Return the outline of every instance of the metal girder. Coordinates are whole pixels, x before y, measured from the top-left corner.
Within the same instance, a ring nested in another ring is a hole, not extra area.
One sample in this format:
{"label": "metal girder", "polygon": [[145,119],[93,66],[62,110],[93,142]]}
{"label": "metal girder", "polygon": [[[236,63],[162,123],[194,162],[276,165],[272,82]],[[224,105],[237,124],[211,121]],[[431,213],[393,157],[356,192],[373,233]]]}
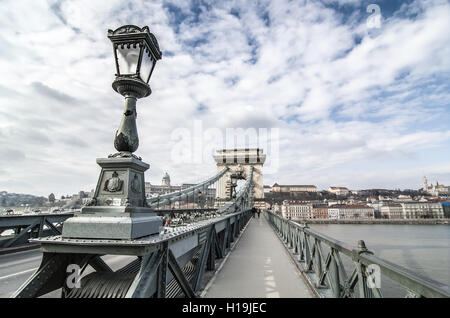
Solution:
{"label": "metal girder", "polygon": [[143,257],[140,270],[136,276],[125,297],[126,298],[147,298],[152,297],[157,290],[158,289],[157,284],[158,270],[161,263],[164,257],[167,257],[167,249],[160,249],[155,252],[148,254]]}
{"label": "metal girder", "polygon": [[206,269],[210,271],[215,270],[216,250],[216,238],[217,236],[214,225],[211,230],[212,232],[210,236],[209,251],[208,259],[207,261],[207,265]]}
{"label": "metal girder", "polygon": [[211,227],[208,232],[207,238],[203,244],[202,250],[198,265],[197,270],[194,286],[194,291],[197,291],[196,292],[200,289],[203,276],[206,266],[208,255],[211,248],[211,239],[213,227]]}
{"label": "metal girder", "polygon": [[73,216],[74,214],[72,211],[71,213],[53,214],[37,214],[15,215],[4,215],[0,216],[0,229],[6,229],[20,227],[26,227],[40,219],[44,218],[50,222],[55,223],[60,223]]}
{"label": "metal girder", "polygon": [[53,230],[56,235],[61,235],[61,231],[55,226],[45,218],[44,220],[46,225],[51,229]]}
{"label": "metal girder", "polygon": [[220,259],[224,257],[224,255],[222,249],[222,242],[220,233],[217,233],[215,230],[214,232],[215,237],[214,241],[215,249],[215,254],[218,259]]}
{"label": "metal girder", "polygon": [[92,272],[81,279],[81,288],[73,288],[63,295],[66,298],[124,298],[129,288],[133,281],[135,274],[131,273],[122,273],[118,276],[116,273],[100,272]]}
{"label": "metal girder", "polygon": [[162,247],[164,251],[162,256],[161,257],[161,262],[159,266],[158,265],[157,280],[157,289],[156,294],[157,292],[157,298],[166,298],[166,281],[167,277],[168,259],[168,254],[169,250],[167,241],[165,242]]}
{"label": "metal girder", "polygon": [[113,270],[99,257],[101,256],[94,256],[91,260],[90,258],[89,265],[90,265],[98,272],[113,272]]}
{"label": "metal girder", "polygon": [[230,221],[228,218],[227,221],[224,231],[224,236],[222,244],[222,254],[225,255],[226,253],[226,249],[228,248],[229,244],[229,239],[230,225]]}
{"label": "metal girder", "polygon": [[41,224],[41,220],[39,219],[37,219],[30,225],[26,228],[21,230],[19,234],[18,234],[4,245],[4,247],[9,247],[13,245],[13,244],[21,239],[26,235],[27,235],[28,231],[32,231],[35,227]]}
{"label": "metal girder", "polygon": [[190,284],[184,275],[182,269],[180,268],[176,259],[172,252],[172,251],[169,250],[168,255],[168,267],[178,284],[187,298],[193,298],[197,297],[195,293]]}
{"label": "metal girder", "polygon": [[[8,240],[5,240],[2,247],[6,248],[16,245],[26,243],[29,238],[28,235],[32,238],[34,236],[41,237],[51,235],[51,234],[60,235],[61,233],[60,229],[52,223],[60,223],[69,217],[71,214],[57,215],[51,215],[47,214],[43,215],[24,215],[4,216],[0,217],[0,230],[13,229],[16,235]],[[48,230],[44,229],[44,226],[48,226]]]}
{"label": "metal girder", "polygon": [[10,297],[13,298],[32,298],[41,296],[64,286],[66,277],[66,269],[69,264],[80,264],[84,257],[84,255],[70,254],[60,254],[44,253],[40,266],[36,272]]}
{"label": "metal girder", "polygon": [[[229,245],[227,246],[231,246],[231,243],[234,242],[235,238],[236,228],[236,219],[233,220],[234,222],[230,224],[230,232],[228,238],[229,236]],[[231,223],[231,220],[230,221]]]}

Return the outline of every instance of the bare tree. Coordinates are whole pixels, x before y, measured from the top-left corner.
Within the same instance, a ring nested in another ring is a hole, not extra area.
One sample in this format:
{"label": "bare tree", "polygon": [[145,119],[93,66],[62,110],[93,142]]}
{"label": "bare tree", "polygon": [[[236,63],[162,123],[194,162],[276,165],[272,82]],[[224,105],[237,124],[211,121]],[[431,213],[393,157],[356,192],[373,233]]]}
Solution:
{"label": "bare tree", "polygon": [[55,201],[55,196],[52,192],[48,197],[48,201],[53,205]]}

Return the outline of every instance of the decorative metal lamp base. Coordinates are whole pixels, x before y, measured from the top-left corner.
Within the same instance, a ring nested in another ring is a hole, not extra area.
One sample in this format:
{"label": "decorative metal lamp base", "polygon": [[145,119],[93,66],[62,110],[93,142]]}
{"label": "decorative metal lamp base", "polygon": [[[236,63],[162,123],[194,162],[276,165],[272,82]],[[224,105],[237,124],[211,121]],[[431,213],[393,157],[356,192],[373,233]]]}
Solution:
{"label": "decorative metal lamp base", "polygon": [[149,165],[131,156],[129,157],[118,157],[97,159],[97,163],[102,167],[94,197],[89,205],[82,208],[81,212],[66,221],[63,226],[62,237],[67,238],[123,239],[133,239],[158,233],[163,221],[152,209],[146,207],[145,194],[144,172],[148,169]]}

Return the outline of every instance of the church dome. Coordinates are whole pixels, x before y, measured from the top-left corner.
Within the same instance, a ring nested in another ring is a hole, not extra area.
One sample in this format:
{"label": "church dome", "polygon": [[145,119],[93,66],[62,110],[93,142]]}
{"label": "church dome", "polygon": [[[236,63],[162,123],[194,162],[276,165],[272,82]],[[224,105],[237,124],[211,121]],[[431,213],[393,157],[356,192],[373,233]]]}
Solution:
{"label": "church dome", "polygon": [[170,187],[170,177],[167,172],[166,172],[163,177],[162,180],[162,185],[165,186]]}

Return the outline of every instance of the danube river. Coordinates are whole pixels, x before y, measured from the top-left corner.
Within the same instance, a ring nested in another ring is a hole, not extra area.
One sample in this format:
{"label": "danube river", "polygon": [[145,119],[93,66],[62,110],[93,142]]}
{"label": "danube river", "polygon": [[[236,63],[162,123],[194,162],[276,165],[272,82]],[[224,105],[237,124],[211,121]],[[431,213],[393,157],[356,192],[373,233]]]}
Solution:
{"label": "danube river", "polygon": [[[356,247],[358,240],[364,240],[368,249],[374,252],[376,256],[380,257],[407,268],[421,276],[435,280],[450,286],[450,226],[446,225],[367,225],[331,224],[327,225],[317,224],[310,224],[311,228],[326,235]],[[396,297],[403,296],[403,292],[390,281],[383,279],[381,287],[384,295],[388,297]],[[346,262],[346,267],[350,262]]]}

